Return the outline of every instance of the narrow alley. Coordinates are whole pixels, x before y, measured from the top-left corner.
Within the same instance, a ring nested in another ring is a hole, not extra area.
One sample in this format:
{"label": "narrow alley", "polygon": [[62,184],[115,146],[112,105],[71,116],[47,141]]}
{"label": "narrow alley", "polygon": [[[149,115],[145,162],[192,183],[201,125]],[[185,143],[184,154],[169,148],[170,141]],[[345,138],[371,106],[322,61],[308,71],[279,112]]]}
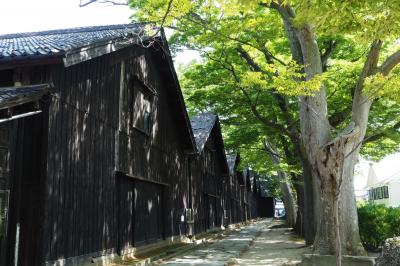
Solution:
{"label": "narrow alley", "polygon": [[301,255],[309,250],[304,245],[304,241],[298,238],[292,233],[290,229],[282,227],[282,221],[274,221],[270,219],[265,219],[240,228],[231,230],[227,235],[211,244],[207,245],[166,261],[160,261],[156,265],[174,265],[178,266],[191,265],[263,265],[295,265],[301,262]]}

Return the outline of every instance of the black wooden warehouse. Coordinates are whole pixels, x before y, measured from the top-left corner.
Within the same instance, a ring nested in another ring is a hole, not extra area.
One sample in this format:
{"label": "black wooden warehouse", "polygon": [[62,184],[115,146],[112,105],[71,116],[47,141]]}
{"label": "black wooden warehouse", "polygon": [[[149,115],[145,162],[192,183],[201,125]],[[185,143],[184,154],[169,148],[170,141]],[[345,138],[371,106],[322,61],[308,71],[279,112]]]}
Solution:
{"label": "black wooden warehouse", "polygon": [[[168,243],[225,224],[243,221],[246,216],[241,208],[237,208],[234,219],[229,217],[229,190],[226,186],[229,175],[218,118],[213,115],[207,135],[199,146],[199,135],[194,136],[163,31],[151,28],[143,24],[128,24],[6,35],[0,36],[0,265],[79,265],[96,258],[105,258],[109,255],[132,253],[143,247]],[[244,193],[249,193],[238,181],[234,199],[244,203]],[[192,120],[194,132],[199,129]]]}
{"label": "black wooden warehouse", "polygon": [[245,221],[246,217],[244,214],[244,205],[242,195],[241,197],[244,187],[242,171],[237,170],[240,162],[240,157],[239,153],[235,153],[227,156],[227,160],[229,168],[230,179],[229,182],[230,184],[228,193],[230,198],[229,206],[230,212],[230,216],[229,214],[231,224],[237,223]]}
{"label": "black wooden warehouse", "polygon": [[203,113],[191,118],[191,123],[197,147],[198,153],[192,163],[192,175],[193,181],[191,182],[192,192],[188,194],[192,195],[192,205],[194,221],[194,233],[198,233],[223,226],[225,223],[225,215],[226,211],[224,208],[225,197],[223,187],[224,181],[229,175],[229,171],[226,158],[218,116],[211,113]]}

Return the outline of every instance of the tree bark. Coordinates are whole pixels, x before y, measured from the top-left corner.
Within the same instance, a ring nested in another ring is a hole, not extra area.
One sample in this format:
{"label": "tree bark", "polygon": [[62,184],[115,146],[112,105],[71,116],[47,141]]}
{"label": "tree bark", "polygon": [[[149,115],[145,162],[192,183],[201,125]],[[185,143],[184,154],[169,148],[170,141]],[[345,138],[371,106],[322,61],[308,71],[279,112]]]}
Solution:
{"label": "tree bark", "polygon": [[[305,189],[312,187],[313,193],[305,193],[305,195],[313,194],[313,200],[312,204],[306,202],[305,206],[312,206],[316,218],[320,216],[320,220],[313,220],[317,226],[314,244],[316,251],[322,254],[335,254],[340,258],[342,253],[352,255],[364,255],[365,251],[361,244],[359,235],[358,222],[353,183],[354,167],[359,155],[359,151],[365,137],[370,109],[372,102],[363,92],[365,78],[379,72],[386,76],[396,66],[400,63],[400,51],[395,52],[384,61],[381,67],[377,66],[382,45],[381,40],[375,40],[372,44],[361,74],[353,94],[353,103],[351,107],[351,121],[348,127],[335,138],[331,137],[331,126],[327,117],[327,103],[325,87],[321,86],[321,90],[312,97],[300,97],[299,105],[300,113],[300,125],[301,139],[305,149],[304,156],[309,163],[312,179],[312,186],[305,185]],[[307,24],[296,26],[292,22],[296,15],[289,3],[273,2],[268,6],[278,11],[282,18],[284,27],[287,33],[293,59],[299,64],[304,64],[304,70],[306,81],[323,72],[323,66],[315,35],[312,26]],[[341,260],[337,259],[339,266]]]}
{"label": "tree bark", "polygon": [[294,228],[296,224],[297,207],[296,204],[295,200],[293,196],[293,192],[290,185],[286,175],[284,172],[280,171],[279,170],[278,174],[281,184],[280,182],[280,186],[282,193],[282,201],[283,201],[286,214],[286,220],[287,226]]}
{"label": "tree bark", "polygon": [[343,174],[340,197],[339,200],[339,207],[340,213],[339,217],[341,244],[342,242],[342,253],[350,255],[366,255],[365,251],[361,243],[359,232],[358,221],[358,217],[355,197],[354,186],[354,167],[357,160],[358,155],[358,151],[354,152],[345,160],[343,168]]}
{"label": "tree bark", "polygon": [[[292,189],[290,183],[286,174],[282,171],[278,171],[278,177],[280,181],[280,187],[282,194],[282,199],[284,206],[286,214],[286,222],[289,227],[295,227],[296,223],[297,206],[294,198]],[[279,165],[280,160],[277,154],[277,150],[273,147],[271,143],[264,141],[264,148],[268,153],[274,165]]]}
{"label": "tree bark", "polygon": [[[319,221],[318,211],[320,204],[320,199],[319,186],[317,182],[317,178],[313,174],[311,165],[304,147],[304,143],[300,134],[289,134],[294,146],[303,170],[303,190],[304,197],[303,220],[306,245],[311,245],[314,241],[317,225]],[[281,15],[291,50],[292,58],[298,65],[303,65],[304,63],[302,47],[299,39],[297,31],[292,22],[295,16],[295,12],[288,4],[284,5],[279,3],[271,2],[270,7],[276,10]],[[293,124],[291,121],[288,126]],[[316,48],[319,54],[318,46]],[[322,72],[322,65],[321,70]]]}
{"label": "tree bark", "polygon": [[[364,253],[359,240],[357,218],[354,194],[352,188],[352,180],[349,176],[343,177],[343,174],[348,175],[354,170],[354,158],[357,158],[358,152],[359,139],[364,139],[366,120],[363,115],[350,127],[331,141],[331,128],[327,116],[327,106],[325,89],[323,85],[319,92],[312,97],[300,97],[300,121],[302,138],[305,146],[308,159],[311,165],[314,189],[320,192],[320,201],[315,201],[313,206],[317,217],[321,217],[318,222],[314,245],[315,251],[320,254],[335,254],[340,257],[341,253],[358,255]],[[321,58],[315,36],[311,26],[305,25],[297,29],[297,36],[301,45],[307,80],[322,72]],[[352,214],[339,216],[339,197],[342,197],[340,209],[341,213]],[[345,166],[349,166],[348,172],[344,173]],[[341,192],[342,182],[346,188]],[[337,226],[338,220],[342,222]]]}
{"label": "tree bark", "polygon": [[304,235],[307,246],[312,245],[314,241],[315,237],[318,218],[315,211],[314,206],[315,205],[314,201],[319,199],[315,199],[314,196],[313,182],[312,171],[311,167],[307,160],[302,159],[303,177],[304,201],[304,212],[303,216],[304,226]]}
{"label": "tree bark", "polygon": [[304,212],[305,214],[304,208],[305,210],[304,201],[304,183],[300,181],[302,181],[302,176],[297,176],[295,179],[294,184],[294,188],[296,192],[297,197],[297,206],[298,206],[297,210],[296,219],[296,223],[294,227],[295,232],[301,237],[305,237],[305,230],[306,230],[304,222]]}

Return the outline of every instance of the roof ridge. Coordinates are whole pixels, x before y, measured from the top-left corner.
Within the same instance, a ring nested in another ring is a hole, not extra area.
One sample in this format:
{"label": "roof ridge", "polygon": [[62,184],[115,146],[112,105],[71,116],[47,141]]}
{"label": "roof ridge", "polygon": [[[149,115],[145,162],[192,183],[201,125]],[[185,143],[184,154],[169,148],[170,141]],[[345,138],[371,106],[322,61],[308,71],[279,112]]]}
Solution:
{"label": "roof ridge", "polygon": [[149,24],[151,23],[146,22],[144,23],[137,23],[119,24],[105,25],[93,26],[77,27],[71,28],[57,29],[42,31],[28,32],[18,33],[4,34],[0,35],[0,39],[6,39],[26,37],[41,36],[59,34],[80,33],[88,31],[92,32],[95,31],[111,30],[127,28],[135,27]]}
{"label": "roof ridge", "polygon": [[215,113],[211,111],[206,111],[208,112],[202,112],[192,116],[190,119],[192,120],[197,119],[201,117],[207,116],[210,117],[215,117],[219,116]]}

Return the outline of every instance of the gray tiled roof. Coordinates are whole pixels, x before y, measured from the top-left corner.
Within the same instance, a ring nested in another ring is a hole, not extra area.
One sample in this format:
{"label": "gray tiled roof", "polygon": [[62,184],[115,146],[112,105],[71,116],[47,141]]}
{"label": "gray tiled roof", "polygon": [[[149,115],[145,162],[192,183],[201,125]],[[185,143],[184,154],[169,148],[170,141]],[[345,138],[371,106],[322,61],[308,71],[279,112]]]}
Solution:
{"label": "gray tiled roof", "polygon": [[139,35],[143,33],[143,24],[122,24],[118,25],[98,26],[88,27],[67,29],[36,32],[0,35],[0,61],[46,57],[55,56],[62,56],[67,52],[74,49],[83,47],[100,42],[127,37]]}
{"label": "gray tiled roof", "polygon": [[49,88],[47,84],[43,84],[39,85],[24,86],[16,87],[6,87],[0,88],[0,109],[6,108],[22,104],[39,99],[47,92]]}
{"label": "gray tiled roof", "polygon": [[212,113],[202,113],[200,114],[195,116],[190,119],[193,132],[198,152],[200,152],[203,150],[205,143],[206,143],[211,132],[217,119],[216,115]]}
{"label": "gray tiled roof", "polygon": [[232,175],[234,173],[234,169],[236,160],[236,154],[230,154],[232,155],[227,155],[227,162],[229,169],[229,173]]}

